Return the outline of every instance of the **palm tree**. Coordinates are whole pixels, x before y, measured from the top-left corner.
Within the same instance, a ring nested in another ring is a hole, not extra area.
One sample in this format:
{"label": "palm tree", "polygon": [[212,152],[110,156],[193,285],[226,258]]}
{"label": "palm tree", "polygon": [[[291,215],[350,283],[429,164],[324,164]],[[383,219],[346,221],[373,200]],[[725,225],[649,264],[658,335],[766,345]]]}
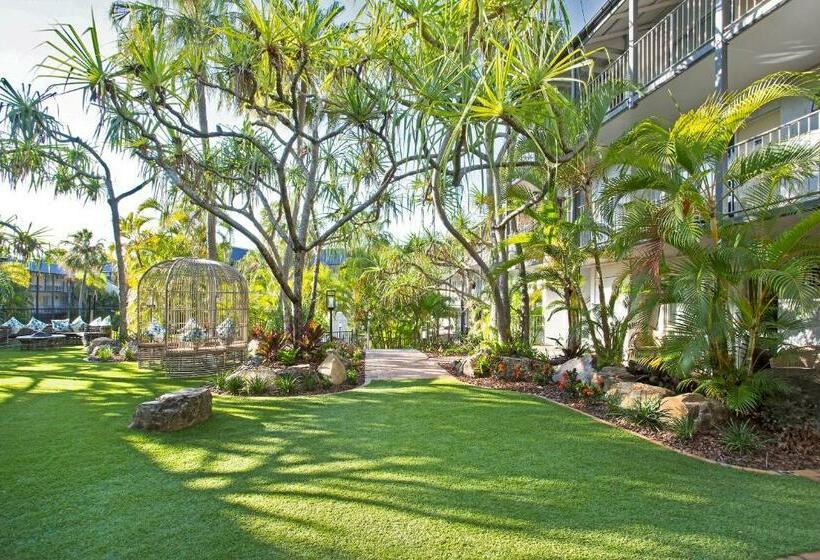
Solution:
{"label": "palm tree", "polygon": [[33,229],[33,224],[30,223],[26,229],[15,227],[11,238],[11,246],[13,251],[23,262],[27,262],[33,258],[42,254],[46,247],[45,235],[49,232],[47,228]]}
{"label": "palm tree", "polygon": [[80,315],[82,315],[86,292],[88,275],[98,273],[108,259],[103,243],[99,241],[94,242],[92,230],[82,229],[71,234],[63,244],[62,264],[75,274],[81,274],[81,279],[79,298],[79,305]]}
{"label": "palm tree", "polygon": [[[782,200],[778,193],[784,183],[799,182],[815,173],[820,159],[820,146],[789,142],[767,146],[725,162],[735,135],[748,121],[751,115],[771,102],[794,96],[814,97],[820,92],[818,74],[778,73],[762,79],[739,91],[715,96],[696,109],[683,114],[669,127],[651,118],[636,125],[612,149],[608,163],[623,166],[623,173],[608,181],[601,200],[610,215],[618,204],[628,199],[623,227],[616,237],[616,253],[634,256],[636,267],[654,279],[654,303],[675,303],[679,310],[670,333],[663,340],[657,355],[646,359],[664,366],[684,380],[694,380],[703,391],[725,399],[730,408],[745,413],[758,404],[770,388],[766,377],[756,372],[756,356],[761,345],[772,347],[794,318],[771,317],[778,300],[791,302],[792,312],[808,311],[819,294],[812,279],[820,257],[820,246],[808,237],[820,221],[818,212],[810,213],[783,234],[767,231],[763,219],[741,221],[724,213],[724,185],[751,203],[744,217],[765,218],[774,212]],[[666,259],[664,249],[671,246],[679,253],[675,259]],[[653,200],[641,195],[648,192],[656,195]]]}

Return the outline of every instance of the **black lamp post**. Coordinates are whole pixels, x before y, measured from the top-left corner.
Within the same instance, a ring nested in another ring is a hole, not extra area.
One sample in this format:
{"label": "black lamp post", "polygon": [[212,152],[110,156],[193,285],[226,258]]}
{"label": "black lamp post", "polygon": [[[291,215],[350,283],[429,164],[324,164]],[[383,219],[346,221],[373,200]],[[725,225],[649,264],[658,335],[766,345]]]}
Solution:
{"label": "black lamp post", "polygon": [[326,306],[328,310],[329,314],[329,340],[332,341],[333,335],[333,311],[335,308],[335,290],[326,290]]}

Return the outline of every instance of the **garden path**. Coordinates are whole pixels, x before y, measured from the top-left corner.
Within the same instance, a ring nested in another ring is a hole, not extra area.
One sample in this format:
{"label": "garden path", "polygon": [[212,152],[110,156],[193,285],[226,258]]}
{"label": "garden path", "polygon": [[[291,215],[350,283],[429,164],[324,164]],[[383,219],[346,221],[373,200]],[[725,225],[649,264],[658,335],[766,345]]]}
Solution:
{"label": "garden path", "polygon": [[367,351],[365,365],[366,383],[375,380],[413,379],[425,379],[442,377],[450,375],[433,360],[428,358],[425,354],[417,350],[404,349],[400,350],[391,349],[391,350],[376,349]]}

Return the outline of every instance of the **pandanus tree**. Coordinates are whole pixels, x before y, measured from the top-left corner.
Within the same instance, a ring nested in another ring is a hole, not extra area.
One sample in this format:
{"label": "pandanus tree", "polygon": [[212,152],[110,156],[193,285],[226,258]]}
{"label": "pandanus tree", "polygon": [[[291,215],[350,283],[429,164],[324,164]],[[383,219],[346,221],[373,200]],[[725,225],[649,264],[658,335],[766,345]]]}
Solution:
{"label": "pandanus tree", "polygon": [[[100,122],[96,132],[89,137],[80,136],[50,113],[49,103],[58,100],[59,96],[55,90],[40,92],[27,85],[17,89],[4,79],[0,79],[0,169],[13,185],[22,183],[34,188],[53,187],[55,194],[78,196],[87,200],[104,200],[109,207],[117,267],[119,296],[119,336],[124,339],[127,335],[127,309],[128,287],[120,228],[120,202],[135,194],[151,183],[153,176],[146,180],[138,180],[124,187],[116,183],[111,168],[112,152],[122,147],[120,122],[97,105],[98,98],[94,95],[83,97],[86,112]],[[90,48],[83,44],[80,36],[60,29],[57,36],[89,67],[99,65],[101,70],[109,67],[102,60],[95,37]],[[50,76],[52,59],[47,59],[42,69],[45,74]],[[65,94],[75,93],[75,88],[69,87]]]}
{"label": "pandanus tree", "polygon": [[[682,114],[669,126],[651,118],[638,124],[612,148],[611,163],[621,165],[624,172],[608,181],[601,200],[610,212],[618,203],[626,201],[626,216],[614,243],[621,255],[631,255],[636,267],[655,281],[646,303],[676,304],[678,310],[670,333],[648,359],[713,396],[724,398],[731,408],[742,413],[754,408],[771,388],[770,378],[757,371],[760,351],[776,351],[779,341],[800,324],[800,316],[816,308],[819,295],[817,277],[820,249],[817,238],[820,211],[798,212],[795,225],[783,231],[772,229],[777,222],[765,219],[784,209],[783,188],[800,183],[815,174],[820,160],[820,144],[795,141],[769,144],[747,154],[734,154],[726,161],[734,138],[754,113],[770,103],[790,97],[817,97],[820,90],[819,75],[782,73],[763,78],[744,89],[709,98],[702,106]],[[727,196],[735,196],[739,211],[727,214]],[[675,257],[667,257],[670,248],[674,249]]]}
{"label": "pandanus tree", "polygon": [[[240,1],[211,30],[211,48],[202,53],[202,66],[187,64],[189,54],[168,33],[173,19],[160,12],[123,21],[116,54],[93,61],[81,56],[84,46],[58,48],[50,61],[63,82],[92,93],[99,104],[123,123],[133,153],[149,167],[161,173],[168,184],[249,239],[271,271],[286,303],[286,324],[295,338],[303,325],[303,278],[309,253],[332,239],[344,225],[371,221],[380,211],[383,198],[396,184],[416,173],[424,156],[402,155],[398,147],[400,134],[394,101],[389,94],[390,72],[372,53],[381,36],[374,19],[341,21],[342,7],[336,4],[324,7],[316,0],[305,2],[274,0],[263,3]],[[192,82],[219,101],[226,113],[206,130],[197,122],[196,96],[189,95]],[[73,44],[82,39],[71,27],[62,28]],[[89,29],[90,42],[96,42],[96,29]]]}
{"label": "pandanus tree", "polygon": [[[445,229],[465,248],[490,293],[497,337],[501,343],[512,343],[511,280],[509,265],[517,256],[509,241],[519,217],[545,200],[554,190],[555,169],[577,155],[588,142],[588,132],[572,124],[578,120],[578,109],[570,94],[572,82],[583,83],[572,76],[587,77],[591,61],[585,53],[573,47],[562,4],[554,1],[461,2],[456,0],[439,2],[399,2],[371,6],[385,21],[384,28],[393,30],[382,54],[396,74],[397,97],[413,117],[410,133],[414,148],[425,155],[432,168],[426,193]],[[538,183],[512,197],[508,172],[532,167],[544,169]],[[479,190],[481,211],[472,214],[465,210],[466,191]],[[513,148],[525,140],[533,147],[526,155]]]}

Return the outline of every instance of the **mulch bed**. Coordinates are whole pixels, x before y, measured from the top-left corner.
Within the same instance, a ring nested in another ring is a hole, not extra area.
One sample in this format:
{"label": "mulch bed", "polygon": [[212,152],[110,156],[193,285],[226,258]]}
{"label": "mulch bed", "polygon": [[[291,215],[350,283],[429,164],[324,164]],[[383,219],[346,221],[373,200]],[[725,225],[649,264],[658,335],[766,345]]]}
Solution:
{"label": "mulch bed", "polygon": [[581,399],[561,390],[555,385],[541,386],[529,381],[511,381],[491,377],[479,378],[456,375],[453,358],[438,358],[439,365],[465,383],[486,388],[509,390],[537,396],[566,405],[676,449],[721,463],[772,471],[791,471],[820,468],[820,432],[808,425],[777,429],[757,429],[763,444],[755,451],[745,455],[739,455],[726,451],[720,439],[720,434],[713,431],[701,432],[688,442],[678,441],[672,433],[634,426],[622,419],[609,417],[606,403],[598,399]]}

